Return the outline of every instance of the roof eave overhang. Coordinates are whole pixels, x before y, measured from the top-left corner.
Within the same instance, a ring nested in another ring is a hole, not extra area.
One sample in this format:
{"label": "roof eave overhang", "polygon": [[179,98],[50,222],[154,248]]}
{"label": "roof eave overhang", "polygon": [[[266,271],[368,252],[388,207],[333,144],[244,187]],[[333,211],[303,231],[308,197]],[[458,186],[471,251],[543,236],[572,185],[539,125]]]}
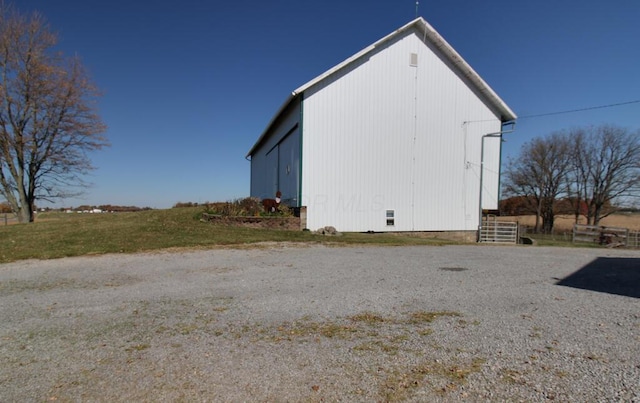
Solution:
{"label": "roof eave overhang", "polygon": [[517,116],[508,106],[464,59],[460,55],[430,24],[420,17],[405,26],[407,27],[416,25],[431,42],[437,48],[450,60],[463,76],[469,80],[494,108],[498,113],[501,121],[506,122],[516,120]]}
{"label": "roof eave overhang", "polygon": [[400,34],[412,28],[416,28],[454,65],[464,77],[468,79],[495,109],[499,113],[501,121],[505,122],[509,121],[516,120],[517,116],[480,76],[440,34],[427,22],[421,16],[412,21],[357,53],[334,67],[295,90],[293,93],[298,94],[303,92],[348,65],[365,56]]}
{"label": "roof eave overhang", "polygon": [[379,47],[403,32],[415,27],[435,46],[476,89],[486,100],[499,117],[500,121],[507,122],[516,120],[517,116],[480,76],[440,34],[428,23],[421,16],[412,21],[357,53],[320,75],[306,83],[291,93],[271,120],[264,131],[247,154],[246,158],[250,157],[261,144],[278,118],[296,98],[307,90],[340,70],[346,66],[367,55]]}
{"label": "roof eave overhang", "polygon": [[293,91],[287,98],[270,121],[263,132],[255,143],[251,148],[245,157],[247,160],[251,156],[260,145],[267,136],[271,128],[276,121],[289,106],[300,93]]}

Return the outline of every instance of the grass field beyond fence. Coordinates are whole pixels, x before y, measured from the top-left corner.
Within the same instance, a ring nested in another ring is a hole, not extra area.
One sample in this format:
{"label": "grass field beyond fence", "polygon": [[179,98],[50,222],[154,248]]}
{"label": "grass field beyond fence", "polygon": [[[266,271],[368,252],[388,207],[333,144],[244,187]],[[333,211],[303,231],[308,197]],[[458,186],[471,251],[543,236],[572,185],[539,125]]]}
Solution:
{"label": "grass field beyond fence", "polygon": [[[575,222],[575,217],[568,215],[559,215],[555,217],[554,226],[554,230],[552,234],[533,233],[533,229],[535,222],[535,216],[529,215],[527,216],[504,216],[498,217],[499,221],[517,222],[520,226],[520,236],[528,237],[535,240],[539,246],[563,246],[586,247],[604,247],[596,242],[590,243],[573,243],[573,229]],[[636,213],[619,213],[603,218],[600,223],[600,226],[626,228],[633,232],[640,230],[640,214]],[[584,217],[580,217],[579,224],[586,224]]]}
{"label": "grass field beyond fence", "polygon": [[412,245],[439,245],[452,243],[451,241],[422,237],[417,234],[373,234],[347,233],[339,237],[326,237],[301,231],[291,231],[256,229],[211,224],[198,221],[203,209],[198,207],[123,213],[84,214],[50,213],[39,213],[36,222],[26,225],[12,225],[0,227],[0,263],[32,258],[39,259],[47,259],[74,256],[113,253],[127,253],[175,248],[209,248],[230,245],[244,245],[262,242],[296,242],[319,243]]}

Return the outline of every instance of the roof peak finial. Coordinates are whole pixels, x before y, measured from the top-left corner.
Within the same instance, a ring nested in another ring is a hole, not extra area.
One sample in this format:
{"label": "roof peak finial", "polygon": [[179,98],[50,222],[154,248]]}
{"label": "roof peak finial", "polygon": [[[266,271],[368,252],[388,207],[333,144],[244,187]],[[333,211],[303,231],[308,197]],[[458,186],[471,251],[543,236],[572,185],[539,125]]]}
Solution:
{"label": "roof peak finial", "polygon": [[418,10],[419,8],[419,2],[420,1],[416,0],[415,7],[415,18],[418,18],[419,14]]}

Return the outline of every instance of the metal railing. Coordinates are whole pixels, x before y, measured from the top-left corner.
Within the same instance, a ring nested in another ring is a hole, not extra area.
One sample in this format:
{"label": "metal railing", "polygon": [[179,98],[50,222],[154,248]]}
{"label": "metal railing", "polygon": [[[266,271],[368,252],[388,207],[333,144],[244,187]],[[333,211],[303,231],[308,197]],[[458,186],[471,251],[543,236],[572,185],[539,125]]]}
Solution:
{"label": "metal railing", "polygon": [[626,246],[630,248],[640,248],[640,231],[629,231],[627,237],[627,242]]}
{"label": "metal railing", "polygon": [[480,229],[479,242],[486,243],[517,243],[518,239],[518,222],[504,222],[489,218],[482,221],[482,225]]}

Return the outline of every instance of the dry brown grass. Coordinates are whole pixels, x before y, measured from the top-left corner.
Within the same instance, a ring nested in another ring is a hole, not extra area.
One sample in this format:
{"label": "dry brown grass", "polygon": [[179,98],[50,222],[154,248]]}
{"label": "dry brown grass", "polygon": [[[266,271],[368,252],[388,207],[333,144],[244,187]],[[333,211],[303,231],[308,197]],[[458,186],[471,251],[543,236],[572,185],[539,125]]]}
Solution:
{"label": "dry brown grass", "polygon": [[[600,225],[611,227],[616,227],[627,228],[631,230],[640,230],[640,214],[632,213],[626,214],[616,214],[605,218],[601,220]],[[554,227],[557,232],[571,231],[575,222],[574,216],[564,215],[561,216],[556,216]],[[535,216],[531,215],[529,216],[507,216],[497,217],[501,221],[516,221],[523,225],[534,227],[535,221]],[[586,224],[584,217],[581,217],[580,224]]]}

